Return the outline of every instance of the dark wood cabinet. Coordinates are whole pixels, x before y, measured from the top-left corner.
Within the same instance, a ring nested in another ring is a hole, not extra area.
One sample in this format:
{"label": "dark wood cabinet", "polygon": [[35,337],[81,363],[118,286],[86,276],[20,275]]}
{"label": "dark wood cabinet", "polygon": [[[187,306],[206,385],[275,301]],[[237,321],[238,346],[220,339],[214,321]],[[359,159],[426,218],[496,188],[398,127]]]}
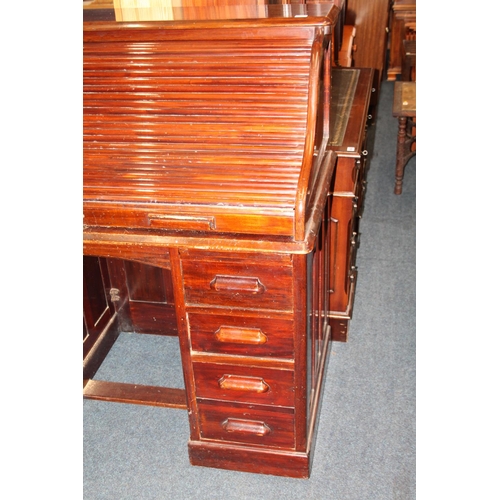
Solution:
{"label": "dark wood cabinet", "polygon": [[[100,337],[116,331],[178,335],[186,390],[133,385],[93,380],[94,370],[84,371],[84,397],[104,400],[187,408],[190,427],[189,453],[191,464],[294,477],[308,477],[328,348],[333,330],[340,341],[347,337],[339,333],[349,319],[354,288],[347,283],[355,259],[350,240],[356,229],[364,182],[362,146],[372,75],[355,69],[347,78],[347,88],[334,92],[331,67],[333,30],[340,11],[336,5],[321,2],[280,4],[247,1],[245,10],[229,5],[218,11],[213,5],[174,11],[174,19],[130,23],[118,21],[113,9],[84,10],[84,251],[87,277],[103,273],[100,286],[88,285],[87,318],[109,307],[113,329],[104,329]],[[84,361],[94,367],[103,359],[90,353]],[[98,304],[88,306],[95,295]]]}

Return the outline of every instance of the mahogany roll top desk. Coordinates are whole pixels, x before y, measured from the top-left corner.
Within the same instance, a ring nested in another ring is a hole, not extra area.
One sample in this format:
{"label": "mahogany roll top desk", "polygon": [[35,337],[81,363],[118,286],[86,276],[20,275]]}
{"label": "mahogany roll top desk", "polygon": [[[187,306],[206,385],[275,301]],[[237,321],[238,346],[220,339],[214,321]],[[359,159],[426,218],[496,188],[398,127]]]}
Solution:
{"label": "mahogany roll top desk", "polygon": [[[342,5],[332,3],[248,1],[150,0],[151,9],[127,7],[131,2],[97,0],[84,7],[84,193],[84,397],[187,409],[190,424],[189,455],[191,464],[295,477],[309,477],[329,340],[346,340],[354,293],[356,233],[364,187],[363,147],[372,71],[332,68],[333,32]],[[121,331],[178,336],[185,390],[94,380],[97,369]]]}

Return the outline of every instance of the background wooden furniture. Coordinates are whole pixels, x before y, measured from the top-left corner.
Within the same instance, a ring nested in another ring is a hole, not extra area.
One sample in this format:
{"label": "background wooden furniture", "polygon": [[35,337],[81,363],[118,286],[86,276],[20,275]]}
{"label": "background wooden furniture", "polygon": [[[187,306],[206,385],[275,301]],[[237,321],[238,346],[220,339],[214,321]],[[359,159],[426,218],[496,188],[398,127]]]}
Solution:
{"label": "background wooden furniture", "polygon": [[347,0],[346,5],[346,11],[345,24],[354,26],[356,29],[356,37],[355,41],[356,49],[353,54],[353,67],[360,68],[369,68],[374,69],[375,73],[373,86],[375,90],[375,94],[372,101],[375,105],[378,101],[378,94],[381,80],[384,74],[386,54],[387,50],[387,43],[389,20],[389,0]]}
{"label": "background wooden furniture", "polygon": [[356,50],[355,41],[356,30],[355,26],[348,25],[343,27],[343,34],[341,50],[339,52],[339,67],[351,67],[353,64],[353,55]]}
{"label": "background wooden furniture", "polygon": [[394,193],[398,195],[402,193],[402,187],[405,167],[408,162],[416,153],[416,133],[415,129],[416,125],[416,82],[406,82],[396,81],[394,87],[393,116],[398,118],[398,129],[395,183]]}
{"label": "background wooden furniture", "polygon": [[402,68],[401,73],[401,81],[416,81],[416,40],[403,40]]}
{"label": "background wooden furniture", "polygon": [[416,0],[393,0],[391,10],[390,33],[390,44],[389,59],[387,67],[387,79],[391,81],[394,80],[401,74],[403,65],[403,40],[416,40]]}

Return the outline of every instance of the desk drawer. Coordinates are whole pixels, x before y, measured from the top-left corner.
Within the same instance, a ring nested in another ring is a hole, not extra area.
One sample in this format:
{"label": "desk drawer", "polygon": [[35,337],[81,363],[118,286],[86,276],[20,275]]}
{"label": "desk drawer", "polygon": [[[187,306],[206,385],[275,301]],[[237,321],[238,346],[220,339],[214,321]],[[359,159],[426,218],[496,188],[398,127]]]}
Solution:
{"label": "desk drawer", "polygon": [[193,367],[197,396],[201,398],[238,402],[283,406],[293,406],[295,393],[294,384],[294,372],[290,370],[268,368],[260,366],[249,366],[243,365],[194,362]]}
{"label": "desk drawer", "polygon": [[217,401],[202,401],[198,402],[201,435],[201,439],[210,439],[228,442],[259,445],[271,447],[295,449],[295,416],[292,408],[280,408],[252,406],[221,403]]}
{"label": "desk drawer", "polygon": [[196,351],[262,357],[268,357],[293,358],[294,346],[294,323],[292,319],[284,319],[265,318],[258,316],[245,316],[203,313],[199,312],[188,312],[188,321],[190,332],[192,349]]}
{"label": "desk drawer", "polygon": [[293,310],[293,275],[291,265],[284,260],[280,262],[271,263],[267,261],[262,262],[234,259],[221,261],[197,260],[182,260],[182,266],[185,290],[185,300],[187,305],[201,305],[289,311]]}

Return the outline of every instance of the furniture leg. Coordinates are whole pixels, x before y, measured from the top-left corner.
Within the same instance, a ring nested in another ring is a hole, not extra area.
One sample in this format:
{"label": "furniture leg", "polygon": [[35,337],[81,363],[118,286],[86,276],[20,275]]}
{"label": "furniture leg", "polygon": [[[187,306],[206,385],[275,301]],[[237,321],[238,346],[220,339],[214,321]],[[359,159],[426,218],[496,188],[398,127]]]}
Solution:
{"label": "furniture leg", "polygon": [[396,171],[395,175],[396,181],[395,183],[394,194],[398,195],[402,193],[402,186],[404,173],[405,163],[406,165],[405,156],[405,146],[407,134],[406,132],[407,122],[407,117],[399,117],[398,120],[399,127],[398,130],[396,166]]}

